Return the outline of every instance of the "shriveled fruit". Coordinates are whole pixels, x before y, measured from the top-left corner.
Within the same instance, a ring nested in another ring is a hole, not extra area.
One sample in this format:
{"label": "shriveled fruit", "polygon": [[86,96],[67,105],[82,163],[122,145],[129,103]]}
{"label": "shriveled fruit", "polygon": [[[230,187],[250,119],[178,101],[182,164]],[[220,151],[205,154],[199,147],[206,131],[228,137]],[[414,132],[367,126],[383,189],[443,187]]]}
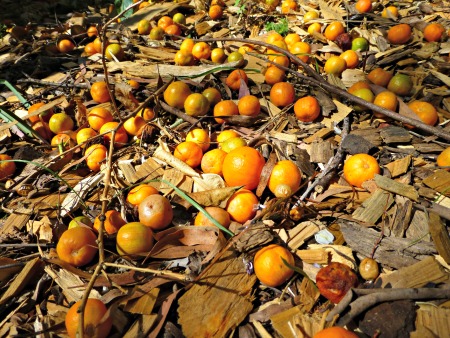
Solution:
{"label": "shriveled fruit", "polygon": [[201,168],[204,173],[211,173],[216,174],[222,176],[222,172],[223,162],[227,154],[224,150],[220,149],[217,148],[209,151],[204,154],[201,161]]}
{"label": "shriveled fruit", "polygon": [[332,56],[325,61],[324,69],[325,73],[330,74],[332,74],[338,76],[346,69],[346,61],[342,58],[338,56]]}
{"label": "shriveled fruit", "polygon": [[225,209],[230,215],[231,219],[242,224],[252,219],[256,214],[256,206],[258,205],[259,201],[256,195],[251,191],[247,189],[241,189],[236,192],[228,199],[227,204]]}
{"label": "shriveled fruit", "polygon": [[226,122],[226,121],[227,120],[220,117],[239,115],[238,105],[233,101],[231,100],[224,100],[217,103],[214,107],[213,112],[213,116],[216,117],[215,120],[217,123],[222,124]]}
{"label": "shriveled fruit", "polygon": [[438,116],[437,112],[435,108],[432,104],[429,103],[424,101],[417,100],[408,104],[408,107],[419,117],[421,121],[428,125],[432,125],[431,126],[435,125],[438,120]]}
{"label": "shriveled fruit", "polygon": [[225,157],[223,165],[223,173],[224,179],[228,186],[243,186],[247,189],[252,190],[258,186],[261,173],[265,163],[263,156],[255,149],[247,146],[243,146],[233,150]]}
{"label": "shriveled fruit", "polygon": [[61,236],[57,244],[56,250],[58,255],[61,260],[77,267],[79,266],[83,266],[91,262],[97,253],[98,247],[96,242],[97,238],[91,229],[84,227],[75,227],[65,231]]}
{"label": "shriveled fruit", "polygon": [[241,97],[238,102],[238,110],[240,115],[256,117],[260,112],[260,108],[261,108],[259,100],[256,96],[252,95],[248,95]]}
{"label": "shriveled fruit", "polygon": [[90,92],[92,99],[98,103],[103,103],[111,101],[111,99],[107,86],[106,82],[102,81],[100,81],[92,84],[90,91]]}
{"label": "shriveled fruit", "polygon": [[374,259],[370,258],[364,258],[361,262],[359,266],[359,272],[362,278],[366,280],[373,280],[377,278],[379,274],[379,269],[378,264]]}
{"label": "shriveled fruit", "polygon": [[296,164],[289,160],[281,160],[275,164],[269,177],[267,185],[270,191],[274,194],[278,186],[282,184],[288,185],[293,194],[300,186],[302,173]]}
{"label": "shriveled fruit", "polygon": [[270,100],[275,106],[280,107],[285,107],[293,103],[295,98],[295,90],[292,84],[288,82],[278,82],[272,86],[270,93]]}
{"label": "shriveled fruit", "polygon": [[260,282],[271,287],[278,287],[284,283],[294,275],[294,271],[283,262],[283,258],[289,265],[294,265],[295,263],[294,257],[290,251],[286,248],[276,244],[271,244],[264,247],[258,251],[255,255],[253,264],[255,273]]}
{"label": "shriveled fruit", "polygon": [[210,105],[208,100],[203,94],[199,93],[193,93],[188,96],[187,96],[185,101],[184,102],[184,109],[186,114],[190,116],[198,117],[203,116],[208,112]]}
{"label": "shriveled fruit", "polygon": [[387,36],[387,40],[392,44],[404,44],[410,40],[412,33],[411,27],[407,24],[406,23],[402,23],[391,27],[388,32]]}
{"label": "shriveled fruit", "polygon": [[[119,126],[119,122],[111,121],[113,122],[109,122],[105,123],[100,129],[98,133],[103,134],[104,141],[109,144],[112,140],[113,142],[115,148],[120,148],[124,146],[128,141],[128,135],[126,131],[123,126]],[[112,139],[113,136],[111,131],[116,130],[114,137],[114,141]]]}
{"label": "shriveled fruit", "polygon": [[429,23],[425,28],[423,32],[424,37],[426,41],[431,42],[436,42],[440,41],[443,37],[445,32],[445,29],[443,25],[439,23]]}
{"label": "shriveled fruit", "polygon": [[241,85],[241,81],[244,81],[245,84],[248,84],[248,77],[245,71],[240,69],[235,69],[230,73],[226,79],[225,84],[233,90],[239,90],[239,89]]}
{"label": "shriveled fruit", "polygon": [[202,148],[196,143],[192,142],[185,141],[178,144],[174,151],[174,156],[184,162],[191,167],[194,168],[198,167],[200,165],[203,154]]}
{"label": "shriveled fruit", "polygon": [[13,175],[16,169],[16,163],[12,161],[12,157],[6,154],[0,154],[0,181],[10,177]]}
{"label": "shriveled fruit", "polygon": [[336,40],[337,36],[345,32],[345,30],[344,26],[341,22],[337,21],[333,22],[327,26],[324,32],[324,36],[329,40],[334,41]]}
{"label": "shriveled fruit", "polygon": [[73,120],[70,116],[63,112],[52,115],[48,123],[49,123],[49,127],[51,131],[55,134],[59,133],[73,130],[74,124]]}
{"label": "shriveled fruit", "polygon": [[145,198],[151,195],[158,194],[158,190],[152,186],[148,184],[140,184],[131,189],[128,193],[126,199],[126,201],[135,206],[139,205]]}
{"label": "shriveled fruit", "polygon": [[186,99],[191,93],[189,86],[185,83],[181,81],[174,81],[165,89],[164,94],[164,100],[169,106],[181,109],[184,107],[184,103]]}
{"label": "shriveled fruit", "polygon": [[99,131],[100,129],[105,123],[114,121],[113,120],[113,116],[111,112],[107,109],[102,107],[97,107],[88,112],[88,122],[91,128],[95,130],[95,131]]}
{"label": "shriveled fruit", "polygon": [[164,229],[168,227],[172,221],[173,217],[173,212],[172,207],[169,200],[165,197],[161,195],[156,194],[146,197],[139,205],[139,221],[145,225],[155,230],[160,230]]}
{"label": "shriveled fruit", "polygon": [[336,262],[333,262],[328,265],[320,269],[316,276],[316,284],[321,294],[330,301],[336,304],[340,302],[340,301],[351,288],[357,285],[358,281],[357,275],[354,272],[350,267],[344,264]]}
{"label": "shriveled fruit", "polygon": [[86,149],[85,153],[87,166],[93,171],[95,172],[100,170],[101,164],[106,159],[107,151],[106,147],[104,145],[100,144],[95,144]]}
{"label": "shriveled fruit", "polygon": [[210,145],[210,137],[208,131],[204,129],[198,128],[197,128],[188,132],[186,136],[186,141],[191,142],[198,144],[201,148],[203,152],[207,151]]}
{"label": "shriveled fruit", "polygon": [[297,100],[294,106],[294,112],[296,117],[299,121],[306,122],[312,122],[318,118],[320,114],[320,105],[318,101],[315,97],[311,96],[306,96]]}
{"label": "shriveled fruit", "polygon": [[404,74],[395,74],[391,79],[388,84],[387,89],[396,94],[399,95],[405,96],[410,94],[413,87],[413,83],[411,79],[408,75]]}
{"label": "shriveled fruit", "polygon": [[[120,213],[116,210],[109,210],[105,212],[104,231],[109,234],[114,234],[118,232],[118,231],[126,222],[122,217]],[[98,232],[100,228],[101,221],[99,216],[97,216],[94,221],[94,226],[93,224],[94,229]]]}
{"label": "shriveled fruit", "polygon": [[368,180],[374,179],[375,175],[380,173],[380,169],[379,165],[377,161],[373,156],[366,154],[361,153],[359,154],[355,154],[345,161],[343,169],[344,176],[347,182],[352,185],[361,188],[363,183]]}
{"label": "shriveled fruit", "polygon": [[153,237],[153,233],[152,229],[139,222],[133,222],[125,224],[121,227],[117,233],[116,240],[116,246],[117,252],[121,255],[131,256],[131,258],[136,258],[136,255],[144,255],[152,249],[154,241]]}
{"label": "shriveled fruit", "polygon": [[[108,337],[112,327],[112,320],[107,308],[101,300],[94,298],[88,298],[85,306],[83,318],[83,331],[84,337],[91,338],[104,338]],[[80,319],[80,314],[78,311],[82,301],[80,299],[70,307],[65,317],[65,327],[70,338],[76,338]]]}
{"label": "shriveled fruit", "polygon": [[384,87],[386,87],[393,76],[393,73],[382,68],[375,68],[367,75],[367,79],[373,83],[374,84]]}
{"label": "shriveled fruit", "polygon": [[436,163],[438,166],[449,167],[450,167],[450,147],[449,147],[445,149],[437,156]]}
{"label": "shriveled fruit", "polygon": [[[212,206],[210,207],[206,207],[205,210],[207,212],[220,224],[224,227],[228,228],[231,222],[230,214],[224,209],[219,207]],[[213,222],[207,218],[205,214],[201,212],[199,212],[196,217],[194,221],[194,225],[197,226],[215,226]]]}
{"label": "shriveled fruit", "polygon": [[359,338],[359,336],[352,332],[348,330],[341,327],[335,326],[336,327],[332,327],[326,328],[316,333],[313,338]]}

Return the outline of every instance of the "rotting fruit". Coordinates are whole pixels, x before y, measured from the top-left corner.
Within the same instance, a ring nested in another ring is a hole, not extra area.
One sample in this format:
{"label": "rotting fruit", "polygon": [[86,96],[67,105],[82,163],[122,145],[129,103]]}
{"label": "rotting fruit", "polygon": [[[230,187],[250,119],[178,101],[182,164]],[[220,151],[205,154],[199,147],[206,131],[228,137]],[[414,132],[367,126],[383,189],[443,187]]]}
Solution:
{"label": "rotting fruit", "polygon": [[[211,206],[209,207],[205,207],[205,211],[211,215],[213,219],[214,219],[221,225],[226,228],[228,228],[231,222],[230,214],[224,209],[219,207]],[[195,218],[194,223],[195,226],[216,226],[210,219],[209,220],[203,212],[199,212]]]}
{"label": "rotting fruit", "polygon": [[172,221],[173,217],[173,212],[172,207],[169,200],[165,197],[159,194],[155,194],[147,197],[139,204],[139,220],[140,222],[154,230],[162,230],[168,227]]}
{"label": "rotting fruit", "polygon": [[321,294],[326,298],[335,304],[339,303],[348,291],[353,287],[357,285],[358,281],[357,275],[355,273],[350,267],[344,264],[336,262],[333,262],[328,265],[320,269],[316,276],[316,284]]}
{"label": "rotting fruit", "polygon": [[375,280],[378,276],[379,274],[379,270],[378,263],[372,258],[365,257],[361,262],[359,266],[359,272],[362,278],[366,280]]}

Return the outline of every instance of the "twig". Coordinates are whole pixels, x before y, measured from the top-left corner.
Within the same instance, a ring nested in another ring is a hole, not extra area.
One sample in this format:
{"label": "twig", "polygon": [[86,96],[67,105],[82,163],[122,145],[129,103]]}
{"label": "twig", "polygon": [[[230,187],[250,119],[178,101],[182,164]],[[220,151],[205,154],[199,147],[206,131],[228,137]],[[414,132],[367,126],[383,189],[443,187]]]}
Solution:
{"label": "twig", "polygon": [[193,125],[195,125],[200,122],[199,121],[197,118],[190,116],[186,114],[180,110],[170,106],[164,102],[162,100],[160,103],[163,108],[170,113],[188,122]]}
{"label": "twig", "polygon": [[89,86],[85,83],[80,84],[70,83],[60,83],[35,79],[31,78],[27,78],[25,79],[21,79],[17,80],[17,83],[29,83],[55,87],[72,88],[76,88],[85,89]]}
{"label": "twig", "polygon": [[127,269],[145,273],[149,273],[162,277],[167,277],[180,281],[188,281],[190,280],[189,276],[185,275],[186,274],[175,273],[171,271],[163,270],[158,270],[146,268],[142,268],[120,264],[106,262],[103,266],[110,267],[111,267],[123,269]]}

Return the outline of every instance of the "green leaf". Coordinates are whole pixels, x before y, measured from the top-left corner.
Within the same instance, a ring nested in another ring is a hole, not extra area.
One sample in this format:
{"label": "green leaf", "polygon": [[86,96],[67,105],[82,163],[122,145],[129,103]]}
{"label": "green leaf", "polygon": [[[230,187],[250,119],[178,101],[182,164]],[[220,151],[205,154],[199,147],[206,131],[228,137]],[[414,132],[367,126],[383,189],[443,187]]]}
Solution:
{"label": "green leaf", "polygon": [[[115,8],[117,8],[119,13],[126,9],[128,7],[133,4],[133,0],[115,0],[114,5],[115,3]],[[123,17],[126,18],[130,17],[133,13],[133,10],[131,9],[124,13]]]}

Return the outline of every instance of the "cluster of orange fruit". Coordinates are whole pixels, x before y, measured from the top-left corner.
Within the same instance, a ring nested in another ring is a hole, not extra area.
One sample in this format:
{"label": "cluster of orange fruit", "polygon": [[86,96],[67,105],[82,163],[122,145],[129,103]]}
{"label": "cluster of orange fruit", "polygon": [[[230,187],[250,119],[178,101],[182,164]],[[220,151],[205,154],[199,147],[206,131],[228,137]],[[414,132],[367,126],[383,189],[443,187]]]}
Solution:
{"label": "cluster of orange fruit", "polygon": [[172,17],[165,15],[158,19],[156,25],[152,24],[149,20],[143,19],[138,22],[137,28],[139,35],[147,35],[148,33],[150,39],[155,40],[162,40],[165,34],[171,35],[175,35],[180,36],[182,33],[182,27],[186,24],[186,20],[185,16],[181,13],[175,13]]}

